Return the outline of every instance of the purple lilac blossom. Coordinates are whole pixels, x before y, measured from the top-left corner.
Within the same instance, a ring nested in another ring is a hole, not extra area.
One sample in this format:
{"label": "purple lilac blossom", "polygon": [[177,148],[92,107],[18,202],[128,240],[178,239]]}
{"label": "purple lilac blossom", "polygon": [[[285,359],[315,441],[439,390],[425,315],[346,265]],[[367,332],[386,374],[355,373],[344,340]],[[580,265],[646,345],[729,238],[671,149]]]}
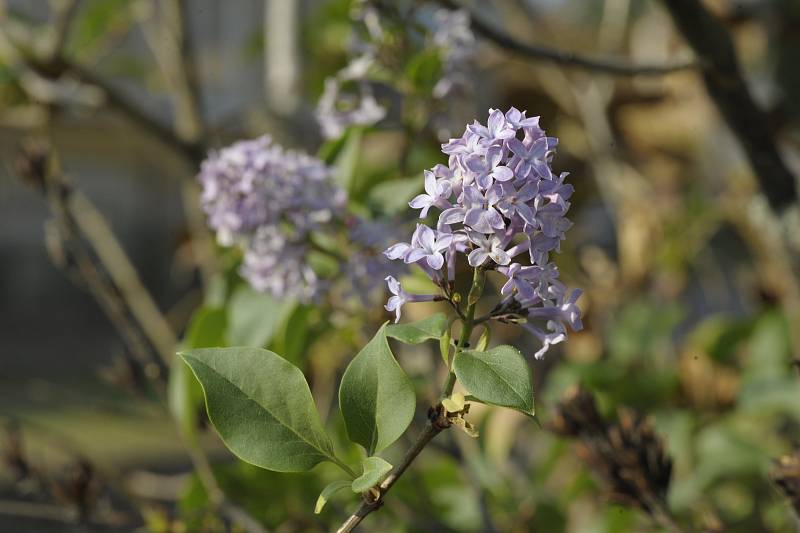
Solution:
{"label": "purple lilac blossom", "polygon": [[405,303],[431,301],[438,298],[434,295],[413,295],[408,293],[403,290],[400,283],[392,276],[387,276],[385,279],[389,291],[392,295],[385,306],[386,311],[395,312],[395,323],[399,322],[402,311],[402,307]]}
{"label": "purple lilac blossom", "polygon": [[346,200],[345,193],[334,184],[329,169],[316,158],[275,145],[267,135],[253,140],[241,141],[210,155],[202,164],[198,179],[202,187],[202,206],[207,216],[209,226],[216,232],[218,241],[225,246],[237,244],[245,251],[240,274],[255,288],[279,298],[293,297],[303,301],[313,300],[324,286],[307,262],[310,233],[323,227],[332,220],[341,218]]}
{"label": "purple lilac blossom", "polygon": [[421,194],[412,199],[409,204],[412,208],[421,209],[420,218],[425,218],[430,207],[436,206],[442,209],[451,206],[447,200],[451,195],[451,186],[449,182],[445,181],[437,181],[436,177],[433,171],[424,170],[425,182],[424,180],[426,194]]}
{"label": "purple lilac blossom", "polygon": [[425,260],[428,267],[435,271],[440,270],[444,264],[444,258],[443,253],[449,246],[453,236],[443,232],[438,232],[425,225],[418,224],[416,229],[412,237],[412,243],[404,258],[405,262],[410,264],[419,262]]}
{"label": "purple lilac blossom", "polygon": [[[568,174],[554,175],[551,166],[558,140],[552,137],[546,137],[537,117],[526,117],[526,112],[513,108],[505,112],[490,108],[487,124],[474,123],[468,126],[463,135],[442,145],[442,152],[449,156],[448,165],[438,165],[425,174],[425,194],[417,196],[409,204],[420,211],[423,219],[433,207],[440,211],[435,228],[419,223],[409,243],[401,242],[388,247],[385,252],[387,258],[421,266],[436,284],[445,289],[454,278],[456,254],[466,254],[470,267],[494,270],[508,278],[501,290],[501,308],[516,316],[525,319],[524,326],[543,343],[535,357],[541,358],[551,346],[565,340],[567,325],[574,331],[581,330],[580,311],[575,302],[581,293],[577,290],[570,293],[559,279],[558,267],[550,261],[550,252],[557,252],[571,223],[566,217],[573,188],[564,182]],[[386,309],[398,311],[403,304],[410,301],[392,278],[389,288],[394,295]],[[520,257],[526,255],[531,264],[523,265]]]}

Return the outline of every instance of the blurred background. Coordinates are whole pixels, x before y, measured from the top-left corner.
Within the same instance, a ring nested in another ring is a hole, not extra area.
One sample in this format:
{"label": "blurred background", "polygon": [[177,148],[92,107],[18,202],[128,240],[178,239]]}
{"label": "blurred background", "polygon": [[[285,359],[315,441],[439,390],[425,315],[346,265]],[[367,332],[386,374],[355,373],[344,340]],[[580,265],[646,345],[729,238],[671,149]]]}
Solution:
{"label": "blurred background", "polygon": [[[790,531],[798,528],[800,458],[792,455],[800,437],[800,220],[796,180],[800,165],[800,3],[793,0],[536,0],[363,2],[355,0],[7,0],[0,2],[0,415],[0,531],[324,531],[335,529],[355,506],[355,497],[334,499],[319,516],[312,513],[316,496],[334,474],[323,467],[308,475],[273,474],[235,461],[207,426],[196,402],[181,412],[170,357],[177,346],[248,344],[276,347],[306,372],[327,425],[342,433],[334,392],[344,366],[385,319],[381,299],[351,307],[289,306],[253,291],[236,274],[235,262],[206,229],[195,177],[208,151],[267,133],[282,145],[318,155],[335,167],[358,213],[411,230],[415,216],[405,203],[422,190],[422,170],[445,161],[439,145],[493,108],[526,110],[561,142],[553,168],[571,173],[573,226],[556,260],[568,285],[583,288],[584,329],[533,364],[540,427],[512,411],[474,409],[481,438],[450,435],[421,457],[382,509],[363,524],[364,531],[650,531],[679,525],[688,531]],[[326,79],[338,75],[371,42],[379,68],[366,75],[370,91],[386,110],[382,119],[325,136],[318,120]],[[418,386],[419,422],[435,397],[436,347],[398,348],[398,359]],[[624,465],[626,454],[641,454],[663,465],[658,481]],[[502,326],[492,341],[536,348],[517,328]],[[411,319],[423,318],[434,304],[410,310]]]}

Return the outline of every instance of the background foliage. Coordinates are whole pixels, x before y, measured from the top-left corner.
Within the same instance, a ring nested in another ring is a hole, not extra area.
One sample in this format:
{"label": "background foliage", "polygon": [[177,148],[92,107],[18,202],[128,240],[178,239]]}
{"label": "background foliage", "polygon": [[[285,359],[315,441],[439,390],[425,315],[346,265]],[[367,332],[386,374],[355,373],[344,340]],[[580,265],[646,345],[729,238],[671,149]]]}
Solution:
{"label": "background foliage", "polygon": [[[479,32],[468,92],[438,100],[430,97],[442,64],[399,22],[389,26],[396,41],[384,79],[390,115],[377,126],[352,128],[339,140],[323,142],[312,113],[325,79],[347,63],[347,42],[355,31],[349,1],[239,3],[84,0],[80,2],[4,1],[0,23],[0,126],[2,227],[0,411],[7,423],[0,491],[0,530],[81,530],[86,523],[124,530],[143,525],[155,531],[252,529],[247,520],[274,531],[325,531],[339,525],[357,499],[350,491],[335,492],[319,515],[312,508],[323,488],[338,477],[336,466],[323,463],[309,475],[267,472],[232,457],[208,427],[200,403],[201,394],[188,369],[169,356],[176,351],[231,345],[271,349],[302,370],[337,453],[356,465],[359,429],[346,427],[336,409],[338,385],[346,366],[388,318],[380,304],[313,305],[278,300],[254,291],[237,276],[238,254],[212,244],[199,211],[194,176],[206,150],[267,132],[286,145],[317,153],[333,167],[356,212],[406,228],[414,222],[405,202],[422,190],[422,170],[442,161],[439,134],[485,116],[487,107],[526,109],[561,140],[557,169],[571,171],[574,228],[556,260],[570,285],[583,287],[584,329],[541,361],[531,360],[536,345],[511,326],[496,329],[490,346],[512,344],[532,365],[538,424],[522,413],[473,404],[470,419],[481,430],[478,440],[454,431],[430,447],[393,490],[393,501],[362,526],[373,531],[645,531],[654,526],[635,503],[611,501],[609,486],[575,440],[551,431],[559,400],[577,383],[594,393],[602,417],[623,422],[622,407],[649,417],[674,464],[666,498],[672,513],[690,530],[785,531],[797,526],[791,503],[775,485],[774,460],[793,451],[800,438],[800,382],[793,363],[800,354],[798,244],[797,202],[751,166],[712,85],[714,53],[700,54],[706,63],[659,75],[621,76],[524,52]],[[635,64],[671,65],[692,58],[699,46],[671,17],[691,2],[609,0],[584,2],[510,1],[472,2],[476,19],[514,39]],[[763,116],[756,117],[796,176],[800,162],[798,35],[800,11],[792,1],[766,0],[743,3],[704,1],[719,29],[732,38],[743,76]],[[438,392],[441,350],[431,341],[408,346],[388,340],[417,393],[411,428],[420,427]],[[389,339],[426,340],[427,331],[388,327]],[[43,172],[66,177],[64,187],[40,196]],[[441,309],[434,302],[408,309],[409,320],[425,318]],[[455,362],[465,384],[478,356]],[[384,453],[392,464],[408,445],[406,436]],[[10,164],[24,139],[27,153],[20,167]],[[531,410],[506,397],[491,402]],[[90,274],[98,260],[111,271]],[[409,280],[424,291],[425,277]]]}

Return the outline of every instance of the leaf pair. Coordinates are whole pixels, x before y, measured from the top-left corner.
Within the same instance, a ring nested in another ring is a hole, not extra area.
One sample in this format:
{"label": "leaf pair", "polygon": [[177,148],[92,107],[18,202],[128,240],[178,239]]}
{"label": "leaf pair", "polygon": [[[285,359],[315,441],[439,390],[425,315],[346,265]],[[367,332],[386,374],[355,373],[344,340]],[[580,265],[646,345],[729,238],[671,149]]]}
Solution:
{"label": "leaf pair", "polygon": [[[271,351],[250,347],[234,348],[212,348],[192,350],[180,354],[203,386],[209,418],[230,450],[244,461],[269,470],[288,472],[305,471],[326,460],[342,465],[334,455],[332,444],[324,429],[306,380],[298,368]],[[344,374],[339,392],[340,404],[349,438],[364,447],[370,456],[384,449],[400,437],[412,420],[416,404],[413,385],[394,357],[388,345],[385,324],[351,362]]]}
{"label": "leaf pair", "polygon": [[[273,352],[257,348],[213,348],[193,350],[181,354],[203,386],[209,417],[229,449],[244,461],[266,469],[287,472],[306,471],[325,459],[341,465],[334,453],[331,441],[324,429],[308,385],[299,369]],[[362,445],[370,456],[386,448],[403,434],[413,418],[416,403],[413,385],[392,354],[387,339],[387,328],[385,324],[351,362],[343,376],[339,392],[340,405],[349,439]],[[452,367],[458,379],[477,401],[511,408],[533,415],[533,397],[529,371],[525,360],[514,347],[500,346],[486,352],[463,350],[456,354]],[[389,334],[407,342],[420,342],[441,337],[447,325],[437,314],[423,322],[388,329]]]}
{"label": "leaf pair", "polygon": [[[490,329],[485,328],[474,350],[459,350],[453,361],[453,369],[459,381],[471,394],[474,400],[490,404],[514,409],[532,416],[534,408],[533,390],[528,366],[524,358],[516,348],[506,345],[498,346],[484,352],[489,340]],[[446,365],[450,341],[449,325],[444,314],[438,313],[417,322],[388,326],[387,335],[408,344],[417,344],[430,340],[440,339],[443,359]]]}

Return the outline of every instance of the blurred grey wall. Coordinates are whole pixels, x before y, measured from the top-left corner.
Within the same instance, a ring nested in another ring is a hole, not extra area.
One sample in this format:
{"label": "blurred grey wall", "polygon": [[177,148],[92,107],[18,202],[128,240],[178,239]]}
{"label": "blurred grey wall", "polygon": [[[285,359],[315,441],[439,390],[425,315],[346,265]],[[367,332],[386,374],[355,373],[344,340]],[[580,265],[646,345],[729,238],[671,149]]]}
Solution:
{"label": "blurred grey wall", "polygon": [[[12,167],[18,145],[30,132],[4,124],[0,124],[0,338],[0,383],[27,376],[84,376],[123,348],[119,339],[91,297],[78,288],[49,261],[43,241],[43,225],[49,214],[42,199],[18,182]],[[54,139],[65,170],[108,219],[162,310],[175,304],[191,282],[177,266],[174,255],[185,231],[182,216],[181,181],[191,179],[195,170],[137,126],[105,109],[79,109],[57,114]],[[202,86],[202,100],[206,121],[233,131],[241,131],[251,112],[264,104],[264,67],[262,59],[264,8],[262,0],[239,0],[234,4],[209,0],[192,0],[187,3],[191,38]],[[142,32],[135,27],[108,56],[90,67],[164,124],[171,122],[169,97]],[[49,4],[40,0],[10,0],[9,8],[33,20],[45,21]],[[138,80],[121,72],[120,58],[145,67],[146,77]],[[217,145],[228,140],[216,135],[211,143]]]}

